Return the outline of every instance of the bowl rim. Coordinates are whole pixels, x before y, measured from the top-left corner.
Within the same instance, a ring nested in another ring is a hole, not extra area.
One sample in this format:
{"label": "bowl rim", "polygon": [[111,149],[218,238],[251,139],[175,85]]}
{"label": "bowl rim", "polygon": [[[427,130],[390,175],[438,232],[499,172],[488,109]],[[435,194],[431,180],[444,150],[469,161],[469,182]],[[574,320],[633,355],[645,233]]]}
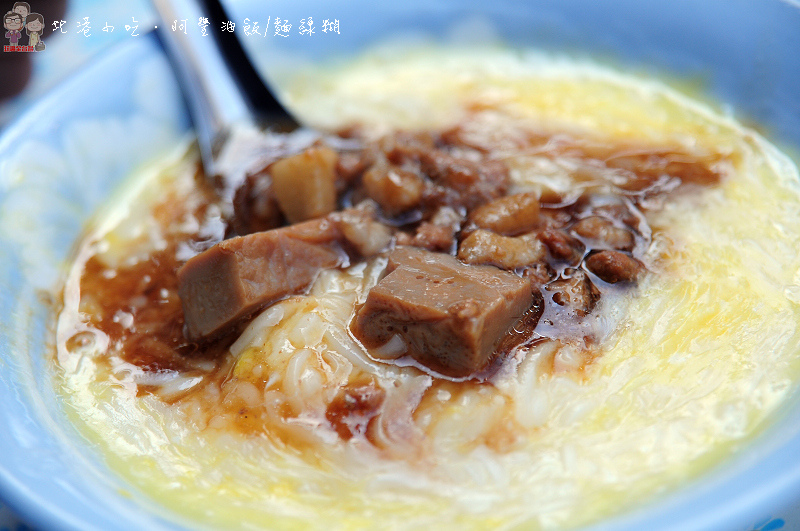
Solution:
{"label": "bowl rim", "polygon": [[[9,392],[20,402],[18,414],[27,413],[27,421],[35,424],[34,429],[48,436],[45,457],[54,457],[49,453],[64,450],[77,452],[82,465],[89,465],[88,469],[74,472],[83,475],[75,478],[54,478],[53,484],[45,486],[47,493],[40,492],[41,478],[16,476],[9,469],[8,452],[0,451],[0,499],[18,518],[37,529],[70,529],[83,530],[107,528],[91,503],[94,499],[86,496],[102,496],[106,500],[119,501],[113,505],[129,513],[144,516],[139,522],[119,521],[115,528],[135,530],[146,524],[148,529],[161,530],[183,529],[177,520],[171,522],[168,514],[151,510],[148,515],[140,505],[148,502],[137,495],[125,497],[120,493],[112,494],[101,492],[97,484],[90,486],[91,492],[78,492],[69,483],[72,479],[85,479],[96,471],[90,469],[97,464],[86,458],[87,448],[82,448],[82,452],[70,446],[72,442],[89,444],[73,425],[68,426],[69,433],[52,418],[53,413],[38,403],[42,397],[26,380],[25,367],[20,370],[14,367],[14,359],[22,359],[23,354],[13,351],[13,346],[4,342],[0,344],[0,377],[10,375],[11,389],[0,389],[0,393]],[[72,112],[63,105],[64,100],[75,99],[76,95],[86,95],[86,86],[99,87],[99,83],[107,82],[109,72],[121,72],[129,65],[155,57],[163,53],[155,33],[151,31],[131,40],[118,43],[92,59],[81,69],[71,73],[13,120],[0,133],[0,154],[13,152],[15,145],[33,131],[44,136],[55,132],[63,124],[60,119]],[[0,450],[14,449],[15,454],[24,455],[27,449],[13,437],[0,437]],[[7,408],[0,409],[0,425],[13,427],[14,416],[9,416]],[[109,469],[102,472],[110,480],[106,486],[116,486],[120,479]],[[63,404],[55,404],[56,415],[64,416]],[[125,91],[133,90],[115,80],[118,89]],[[108,109],[101,109],[97,116],[107,116]],[[100,104],[90,100],[89,107]],[[118,103],[112,101],[111,106],[116,109]],[[30,463],[31,470],[35,469],[36,463]],[[75,117],[67,116],[67,123]],[[186,110],[179,110],[185,116]]]}

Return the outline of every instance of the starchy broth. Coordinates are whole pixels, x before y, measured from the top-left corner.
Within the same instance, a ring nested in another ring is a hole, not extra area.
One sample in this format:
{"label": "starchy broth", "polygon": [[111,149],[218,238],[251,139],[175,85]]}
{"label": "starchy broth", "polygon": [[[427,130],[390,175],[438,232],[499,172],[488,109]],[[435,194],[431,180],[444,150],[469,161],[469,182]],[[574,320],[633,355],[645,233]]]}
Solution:
{"label": "starchy broth", "polygon": [[[561,529],[578,526],[635,506],[673,489],[734,453],[753,437],[791,394],[797,382],[800,311],[800,201],[796,166],[758,134],[659,83],[560,58],[498,50],[461,51],[425,49],[385,62],[369,56],[328,72],[293,79],[288,97],[306,123],[350,138],[322,138],[342,153],[400,130],[460,136],[453,149],[479,160],[474,140],[491,143],[488,158],[501,160],[509,174],[508,195],[533,194],[544,222],[508,234],[538,231],[525,249],[537,246],[558,269],[536,285],[539,269],[526,275],[515,254],[501,266],[532,282],[544,305],[530,327],[497,344],[488,366],[451,375],[441,366],[391,355],[394,343],[370,345],[352,324],[392,258],[384,252],[348,254],[348,263],[321,271],[306,292],[283,297],[210,342],[185,339],[177,268],[221,237],[230,216],[213,183],[197,175],[197,156],[190,148],[137,177],[90,226],[69,269],[57,326],[58,382],[70,415],[125,479],[174,512],[211,527],[360,528],[375,522],[398,528],[424,527]],[[476,205],[455,205],[473,211],[460,220],[451,252],[466,261],[483,259],[480,244],[464,244],[509,229]],[[576,270],[599,290],[583,313],[562,312],[553,281],[573,278]],[[437,247],[436,233],[394,233],[391,243]],[[624,254],[643,266],[617,284],[614,275],[601,278]],[[613,181],[654,159],[653,182]],[[557,233],[580,241],[580,256],[557,258]],[[298,150],[275,139],[271,158],[279,159]],[[598,219],[606,221],[603,244],[592,243]],[[601,260],[612,237],[617,255]],[[368,188],[366,193],[381,203],[380,188]],[[401,215],[380,204],[379,214]]]}

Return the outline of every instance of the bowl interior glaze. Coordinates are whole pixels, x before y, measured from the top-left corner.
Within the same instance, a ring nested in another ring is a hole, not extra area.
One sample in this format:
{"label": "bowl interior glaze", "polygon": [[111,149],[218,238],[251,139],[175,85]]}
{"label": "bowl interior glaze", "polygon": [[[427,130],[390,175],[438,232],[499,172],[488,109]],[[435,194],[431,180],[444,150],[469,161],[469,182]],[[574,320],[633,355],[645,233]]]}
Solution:
{"label": "bowl interior glaze", "polygon": [[[53,389],[48,363],[51,332],[51,293],[63,271],[63,264],[86,222],[127,176],[186,141],[190,125],[177,85],[156,39],[149,34],[117,48],[38,103],[0,136],[0,405],[0,497],[36,527],[44,529],[176,529],[185,524],[113,476],[101,456],[76,433]],[[558,3],[518,1],[412,2],[378,7],[360,0],[337,6],[303,0],[279,7],[248,1],[231,2],[233,18],[265,21],[276,15],[295,22],[312,15],[319,26],[325,18],[340,20],[340,33],[309,36],[242,38],[264,72],[340,59],[389,37],[465,42],[501,40],[513,46],[533,46],[593,58],[650,74],[686,77],[701,83],[718,104],[763,127],[774,141],[793,150],[800,146],[800,9],[794,2],[777,0],[755,3],[744,0],[696,2],[687,0],[646,2],[565,0]],[[687,486],[632,512],[591,527],[592,531],[650,529],[749,531],[766,522],[782,520],[787,529],[800,528],[800,404],[797,391],[772,424],[743,452]]]}

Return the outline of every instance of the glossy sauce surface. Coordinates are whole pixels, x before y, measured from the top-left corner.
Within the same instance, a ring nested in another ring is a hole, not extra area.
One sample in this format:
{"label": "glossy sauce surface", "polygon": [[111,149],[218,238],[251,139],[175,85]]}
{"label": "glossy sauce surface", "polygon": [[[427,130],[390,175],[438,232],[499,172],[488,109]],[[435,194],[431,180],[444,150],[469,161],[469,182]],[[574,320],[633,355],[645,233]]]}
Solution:
{"label": "glossy sauce surface", "polygon": [[[376,514],[400,526],[462,525],[472,528],[523,525],[546,530],[574,526],[620,510],[634,490],[646,496],[671,488],[721,459],[749,437],[782,402],[796,376],[797,306],[787,295],[797,260],[773,267],[762,248],[793,246],[800,232],[786,202],[797,201],[796,169],[754,134],[661,87],[580,66],[548,69],[547,63],[517,63],[503,76],[481,74],[484,56],[409,57],[403,68],[429,82],[418,85],[419,116],[384,120],[377,103],[361,106],[359,116],[341,116],[336,128],[357,123],[342,139],[322,139],[340,152],[336,190],[338,205],[351,209],[367,198],[377,204],[376,219],[391,230],[394,244],[418,246],[468,260],[489,261],[530,282],[534,302],[498,344],[487,366],[464,378],[446,377],[414,359],[398,357],[391,343],[366,349],[350,331],[351,320],[385,270],[386,254],[359,255],[371,242],[355,239],[347,267],[322,272],[306,292],[290,296],[230,330],[229,336],[212,343],[185,341],[174,270],[220,238],[284,224],[255,175],[270,170],[256,167],[237,193],[206,187],[191,157],[174,164],[152,182],[168,196],[145,191],[122,200],[128,212],[89,231],[72,265],[59,322],[58,361],[70,407],[127,478],[181,512],[234,528],[243,521],[291,528],[329,520],[341,528],[358,527]],[[406,92],[392,75],[394,65],[367,69],[356,63],[346,76],[332,75],[319,99],[308,86],[295,92],[310,114],[328,98],[347,99],[367,76],[381,84],[386,104]],[[459,165],[487,177],[467,200],[451,191],[468,182],[448,170]],[[472,81],[430,73],[438,62],[475,71]],[[424,113],[430,104],[454,105],[453,93],[461,106],[455,121]],[[501,195],[493,192],[498,168],[505,168],[509,180]],[[415,142],[427,144],[428,155],[414,154]],[[497,253],[494,241],[515,244]]]}

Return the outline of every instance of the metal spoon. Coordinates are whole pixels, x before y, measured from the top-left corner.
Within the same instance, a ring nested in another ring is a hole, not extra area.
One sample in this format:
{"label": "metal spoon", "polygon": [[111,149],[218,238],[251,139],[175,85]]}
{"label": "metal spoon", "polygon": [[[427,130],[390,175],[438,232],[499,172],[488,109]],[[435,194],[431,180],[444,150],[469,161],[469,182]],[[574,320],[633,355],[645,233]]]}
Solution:
{"label": "metal spoon", "polygon": [[[161,20],[157,31],[177,75],[193,121],[204,169],[208,176],[219,175],[224,171],[220,164],[220,155],[232,133],[244,127],[259,128],[266,124],[283,131],[295,129],[300,125],[278,101],[256,71],[234,33],[222,31],[223,24],[230,20],[219,0],[152,0]],[[198,21],[204,18],[209,20],[208,36],[198,31],[171,30],[173,22],[184,20]]]}

